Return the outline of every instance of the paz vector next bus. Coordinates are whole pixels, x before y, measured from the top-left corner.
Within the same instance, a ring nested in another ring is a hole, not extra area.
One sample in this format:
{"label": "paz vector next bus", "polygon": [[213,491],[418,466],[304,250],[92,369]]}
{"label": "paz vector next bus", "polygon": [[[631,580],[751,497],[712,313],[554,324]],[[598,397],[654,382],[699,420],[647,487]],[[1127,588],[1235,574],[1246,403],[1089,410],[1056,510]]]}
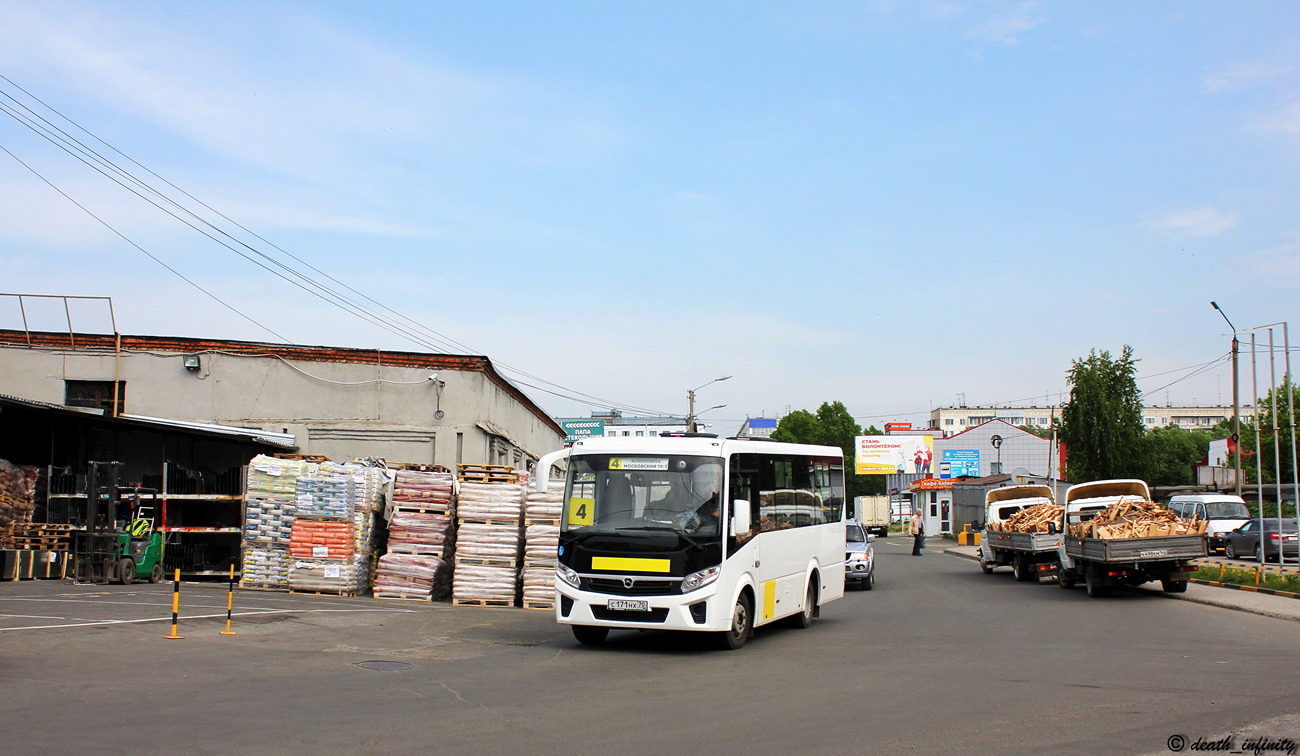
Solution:
{"label": "paz vector next bus", "polygon": [[578,641],[587,644],[603,643],[610,629],[654,629],[712,632],[723,648],[740,649],[758,626],[787,618],[796,627],[809,627],[822,604],[843,597],[845,548],[844,463],[840,448],[698,434],[650,437],[587,438],[538,460],[536,487],[540,492],[562,483],[545,479],[554,464],[567,460],[556,574],[556,621],[570,625]]}

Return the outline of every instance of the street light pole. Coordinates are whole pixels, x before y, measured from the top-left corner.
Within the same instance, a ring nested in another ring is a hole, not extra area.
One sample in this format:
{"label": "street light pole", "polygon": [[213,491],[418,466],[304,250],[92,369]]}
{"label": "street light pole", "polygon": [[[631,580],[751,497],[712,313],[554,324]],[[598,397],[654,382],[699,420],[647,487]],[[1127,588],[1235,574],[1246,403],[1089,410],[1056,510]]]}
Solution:
{"label": "street light pole", "polygon": [[1236,329],[1216,302],[1211,301],[1213,308],[1220,313],[1229,326],[1232,332],[1231,351],[1232,377],[1233,411],[1233,433],[1232,438],[1234,449],[1234,473],[1236,496],[1242,496],[1242,478],[1240,444],[1240,422],[1238,364],[1239,344]]}
{"label": "street light pole", "polygon": [[[687,421],[688,432],[694,433],[697,432],[697,422],[695,410],[695,392],[713,383],[723,381],[732,377],[730,374],[722,377],[714,379],[688,391],[688,395],[689,409]],[[717,407],[711,408],[716,409]]]}

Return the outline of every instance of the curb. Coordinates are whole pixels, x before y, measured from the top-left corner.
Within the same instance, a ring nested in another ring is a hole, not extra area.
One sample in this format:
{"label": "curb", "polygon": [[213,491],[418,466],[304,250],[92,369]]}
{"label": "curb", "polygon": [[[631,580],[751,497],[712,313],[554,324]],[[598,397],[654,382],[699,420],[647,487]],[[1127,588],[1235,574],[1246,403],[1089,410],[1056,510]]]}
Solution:
{"label": "curb", "polygon": [[1297,593],[1262,587],[1214,581],[1196,578],[1191,578],[1188,582],[1204,585],[1231,589],[1295,599],[1300,599],[1300,593]]}

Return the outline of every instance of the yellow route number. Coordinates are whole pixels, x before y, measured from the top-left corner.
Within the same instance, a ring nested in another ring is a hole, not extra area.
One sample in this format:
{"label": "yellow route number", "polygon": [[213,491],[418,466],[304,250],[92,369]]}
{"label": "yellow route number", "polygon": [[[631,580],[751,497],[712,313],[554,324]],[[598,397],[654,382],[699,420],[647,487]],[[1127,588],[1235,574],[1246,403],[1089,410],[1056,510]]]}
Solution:
{"label": "yellow route number", "polygon": [[595,502],[593,498],[571,497],[568,503],[568,516],[567,521],[570,526],[584,526],[593,524]]}

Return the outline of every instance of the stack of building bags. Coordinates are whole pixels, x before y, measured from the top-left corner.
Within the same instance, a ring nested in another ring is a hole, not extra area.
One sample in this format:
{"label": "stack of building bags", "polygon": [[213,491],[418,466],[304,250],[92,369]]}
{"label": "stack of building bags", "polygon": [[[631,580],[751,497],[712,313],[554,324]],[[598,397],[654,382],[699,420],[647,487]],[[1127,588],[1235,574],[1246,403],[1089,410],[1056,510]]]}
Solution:
{"label": "stack of building bags", "polygon": [[295,497],[296,510],[290,543],[291,566],[289,574],[289,588],[294,591],[351,595],[364,592],[369,586],[369,541],[374,516],[357,501],[355,484],[350,466],[327,463],[319,466],[313,475],[300,476]]}
{"label": "stack of building bags", "polygon": [[452,593],[453,603],[500,605],[513,606],[517,589],[520,546],[520,520],[523,498],[523,488],[519,482],[499,483],[476,483],[460,481],[457,502],[458,532]]}
{"label": "stack of building bags", "polygon": [[394,479],[389,520],[387,553],[380,557],[372,591],[376,598],[425,599],[445,598],[450,586],[450,563],[454,542],[454,477],[449,473],[397,470]]}
{"label": "stack of building bags", "polygon": [[16,465],[4,460],[0,460],[0,548],[12,548],[11,529],[12,523],[30,523],[34,507],[35,488],[39,470],[35,467]]}
{"label": "stack of building bags", "polygon": [[525,495],[524,565],[521,573],[523,606],[527,608],[552,609],[555,601],[554,580],[558,545],[559,523],[563,506],[564,481],[551,480],[548,486],[548,491],[544,493],[528,488]]}
{"label": "stack of building bags", "polygon": [[256,588],[287,589],[290,566],[289,545],[296,506],[295,502],[298,480],[303,475],[313,475],[318,467],[315,463],[257,455],[247,466],[241,578],[241,587]]}

